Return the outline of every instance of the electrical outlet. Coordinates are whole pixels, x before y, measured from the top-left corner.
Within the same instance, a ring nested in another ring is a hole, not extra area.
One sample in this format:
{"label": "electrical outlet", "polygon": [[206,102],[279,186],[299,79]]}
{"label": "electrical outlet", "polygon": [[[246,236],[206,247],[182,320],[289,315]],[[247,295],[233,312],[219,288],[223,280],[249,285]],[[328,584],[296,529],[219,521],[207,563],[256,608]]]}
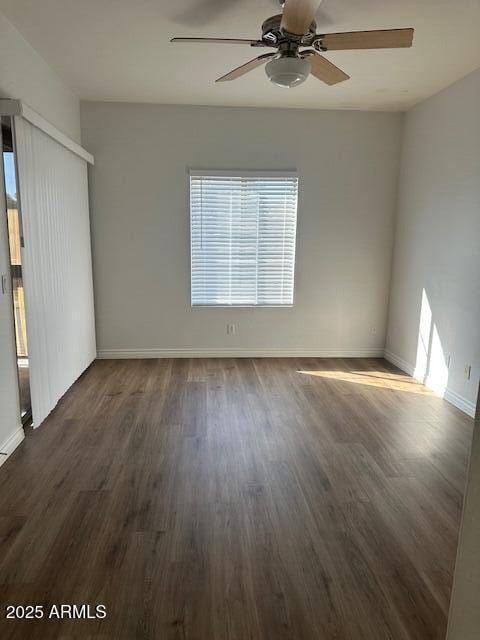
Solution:
{"label": "electrical outlet", "polygon": [[236,325],[234,324],[227,324],[227,335],[234,335],[236,332]]}
{"label": "electrical outlet", "polygon": [[449,354],[447,354],[445,360],[446,368],[448,369],[450,368],[451,360],[451,355]]}
{"label": "electrical outlet", "polygon": [[471,378],[471,365],[467,364],[464,368],[464,375],[466,380],[470,380]]}

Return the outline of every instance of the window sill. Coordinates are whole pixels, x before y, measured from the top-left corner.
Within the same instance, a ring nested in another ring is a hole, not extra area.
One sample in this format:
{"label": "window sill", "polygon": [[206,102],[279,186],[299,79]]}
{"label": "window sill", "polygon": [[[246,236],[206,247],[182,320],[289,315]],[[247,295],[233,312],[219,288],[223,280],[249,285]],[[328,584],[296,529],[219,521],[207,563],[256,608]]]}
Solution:
{"label": "window sill", "polygon": [[282,305],[249,305],[245,304],[231,305],[224,305],[220,304],[216,305],[210,304],[191,304],[191,309],[244,309],[257,309],[255,308],[263,309],[267,308],[268,309],[274,308],[275,309],[292,309],[294,306],[294,304]]}

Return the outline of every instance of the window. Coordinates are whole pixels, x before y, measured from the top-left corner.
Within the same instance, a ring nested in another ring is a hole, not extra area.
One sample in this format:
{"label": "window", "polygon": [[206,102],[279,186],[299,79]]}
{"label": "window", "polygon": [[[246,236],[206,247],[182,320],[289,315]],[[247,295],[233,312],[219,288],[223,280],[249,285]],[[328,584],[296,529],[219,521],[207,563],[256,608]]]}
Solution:
{"label": "window", "polygon": [[298,179],[294,173],[279,172],[256,174],[227,174],[223,172],[190,172],[191,253],[191,306],[288,306],[293,304]]}

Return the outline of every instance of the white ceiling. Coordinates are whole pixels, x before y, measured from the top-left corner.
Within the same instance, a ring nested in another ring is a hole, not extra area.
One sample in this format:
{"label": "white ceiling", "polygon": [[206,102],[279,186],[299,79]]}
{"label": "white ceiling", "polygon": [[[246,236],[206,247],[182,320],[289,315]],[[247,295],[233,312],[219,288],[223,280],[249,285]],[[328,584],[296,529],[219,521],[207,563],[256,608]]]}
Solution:
{"label": "white ceiling", "polygon": [[401,110],[434,93],[480,66],[480,0],[324,0],[318,15],[319,31],[328,32],[382,28],[414,27],[417,33],[411,50],[331,52],[326,56],[352,76],[351,80],[331,88],[311,77],[302,86],[289,90],[270,85],[262,67],[233,82],[214,84],[214,79],[263,51],[240,45],[170,44],[171,36],[260,37],[260,25],[265,18],[279,12],[277,0],[0,0],[0,8],[32,45],[82,99],[180,104],[322,108],[351,108]]}

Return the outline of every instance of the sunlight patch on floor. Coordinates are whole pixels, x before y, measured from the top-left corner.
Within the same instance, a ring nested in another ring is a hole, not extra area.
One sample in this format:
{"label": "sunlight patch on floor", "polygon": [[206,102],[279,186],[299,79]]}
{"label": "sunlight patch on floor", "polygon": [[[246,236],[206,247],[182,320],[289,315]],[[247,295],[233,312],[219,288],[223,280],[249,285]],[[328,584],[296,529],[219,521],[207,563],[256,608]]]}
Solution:
{"label": "sunlight patch on floor", "polygon": [[435,395],[433,392],[411,378],[397,374],[379,371],[379,372],[354,371],[350,372],[340,371],[298,370],[297,373],[327,379],[388,389],[424,395]]}

